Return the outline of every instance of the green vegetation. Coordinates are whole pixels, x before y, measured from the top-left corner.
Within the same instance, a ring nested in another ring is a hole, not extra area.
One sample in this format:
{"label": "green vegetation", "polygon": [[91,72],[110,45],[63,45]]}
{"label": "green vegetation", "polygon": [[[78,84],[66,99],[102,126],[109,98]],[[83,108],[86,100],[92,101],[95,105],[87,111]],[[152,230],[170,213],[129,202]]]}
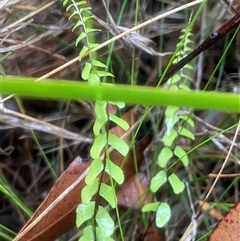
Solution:
{"label": "green vegetation", "polygon": [[[162,81],[169,68],[189,54],[197,46],[195,42],[199,37],[194,27],[207,11],[206,3],[202,3],[193,10],[185,9],[183,26],[178,29],[179,40],[170,40],[174,46],[171,56],[167,60],[167,64],[163,64],[164,36],[158,35],[159,49],[151,46],[152,42],[141,31],[135,32],[120,26],[127,12],[128,1],[122,1],[115,24],[111,15],[110,1],[100,2],[107,19],[101,19],[101,11],[97,14],[91,3],[86,1],[63,0],[64,13],[71,25],[71,30],[68,34],[74,34],[74,46],[58,39],[77,54],[79,73],[77,78],[65,78],[66,80],[58,80],[51,77],[45,80],[29,77],[12,76],[6,65],[9,57],[14,56],[15,50],[8,51],[1,59],[0,71],[2,75],[0,89],[2,96],[1,108],[2,122],[6,125],[27,130],[17,140],[24,139],[31,140],[23,145],[28,145],[25,152],[22,146],[23,159],[29,156],[31,163],[24,171],[31,169],[31,178],[25,182],[21,180],[22,170],[19,166],[17,175],[11,171],[11,163],[19,159],[6,151],[5,142],[9,143],[8,138],[3,138],[0,154],[5,157],[1,168],[0,191],[4,197],[2,202],[7,206],[11,204],[22,219],[22,225],[38,206],[34,203],[27,205],[27,194],[41,192],[44,197],[49,189],[49,178],[52,186],[60,175],[77,155],[86,154],[89,165],[85,170],[83,186],[79,194],[80,200],[75,210],[77,227],[80,232],[74,240],[107,240],[131,240],[135,237],[144,240],[148,235],[148,229],[158,230],[163,227],[172,239],[185,235],[199,241],[204,240],[209,235],[214,217],[205,206],[201,206],[204,200],[215,209],[227,211],[239,197],[237,190],[239,179],[239,145],[235,142],[238,137],[240,104],[239,93],[232,91],[221,91],[223,73],[227,71],[227,53],[233,55],[232,46],[236,38],[237,31],[225,38],[224,49],[215,63],[211,62],[201,74],[201,88],[197,87],[197,70],[200,60],[195,59],[187,64],[163,84]],[[120,193],[128,182],[125,176],[128,171],[124,169],[124,164],[129,157],[134,174],[129,178],[140,177],[143,172],[148,181],[146,188],[139,179],[137,187],[144,190],[133,203],[127,201],[131,197],[125,193],[125,205],[122,202]],[[141,150],[145,160],[138,166],[138,141],[149,134],[153,135],[153,141]],[[135,12],[131,14],[131,20],[137,27],[146,13],[141,11],[141,1],[133,1]],[[12,240],[19,228],[11,230],[7,225],[0,223],[0,237],[4,240]],[[31,105],[31,101],[49,101],[54,107],[46,105],[42,117]],[[210,174],[221,174],[226,166],[225,173],[237,175],[226,177],[226,182],[220,180],[216,190],[212,189],[216,184]],[[14,135],[3,130],[3,136],[12,135],[12,143],[15,152],[21,143],[14,146]],[[109,41],[111,35],[122,36],[119,42]],[[217,3],[209,12],[214,15],[219,8]],[[157,25],[158,28],[164,27],[166,23],[163,18]],[[132,110],[130,121],[123,115]],[[189,235],[184,232],[189,227],[193,228]],[[209,33],[205,32],[201,34],[202,41]],[[151,78],[155,79],[156,85],[151,87]],[[8,103],[14,103],[14,111],[10,109]],[[199,219],[197,215],[201,210],[204,215]],[[112,133],[115,127],[121,134]],[[35,179],[41,182],[34,188]],[[165,8],[163,3],[159,3],[158,7]],[[172,231],[174,224],[179,230]],[[62,128],[53,130],[53,125]],[[124,31],[129,31],[128,35],[124,36]],[[115,153],[120,153],[121,161]],[[75,131],[82,134],[74,136]],[[83,131],[84,127],[88,126],[87,131]],[[59,53],[53,57],[60,58]],[[123,49],[121,54],[117,48]],[[48,126],[49,121],[55,123]],[[40,31],[34,25],[35,31]],[[51,38],[56,38],[53,32]],[[43,185],[47,181],[47,188]],[[154,63],[148,64],[151,59]]]}

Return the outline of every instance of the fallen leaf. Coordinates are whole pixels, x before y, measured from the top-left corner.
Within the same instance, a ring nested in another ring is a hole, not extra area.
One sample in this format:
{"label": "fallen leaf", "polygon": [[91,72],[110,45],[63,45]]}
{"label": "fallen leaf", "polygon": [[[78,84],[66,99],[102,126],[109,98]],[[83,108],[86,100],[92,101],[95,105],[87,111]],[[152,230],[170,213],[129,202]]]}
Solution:
{"label": "fallen leaf", "polygon": [[145,204],[149,203],[150,199],[147,190],[149,186],[149,181],[146,175],[142,173],[140,173],[133,176],[126,182],[122,185],[120,190],[117,193],[118,204],[127,207],[140,208]]}
{"label": "fallen leaf", "polygon": [[[62,195],[64,191],[68,189],[78,178],[89,166],[91,162],[83,162],[80,157],[76,157],[68,168],[58,179],[43,202],[35,212],[28,222],[25,225],[14,240],[26,241],[49,240],[53,240],[62,234],[68,231],[74,225],[75,221],[75,209],[77,205],[80,201],[80,193],[83,187],[85,186],[84,179],[81,181],[70,190],[67,193],[63,198],[57,199]],[[53,206],[54,201],[57,201],[53,207],[49,211],[48,209],[52,204]],[[44,211],[46,212],[44,215]]]}
{"label": "fallen leaf", "polygon": [[239,241],[240,239],[240,203],[238,203],[235,207],[230,210],[228,214],[224,217],[222,219],[219,223],[215,229],[212,233],[208,241],[222,241],[220,240],[229,241]]}
{"label": "fallen leaf", "polygon": [[163,231],[156,227],[155,222],[153,218],[152,217],[149,223],[151,224],[146,228],[142,227],[140,227],[137,232],[140,241],[164,241],[166,240],[165,235]]}

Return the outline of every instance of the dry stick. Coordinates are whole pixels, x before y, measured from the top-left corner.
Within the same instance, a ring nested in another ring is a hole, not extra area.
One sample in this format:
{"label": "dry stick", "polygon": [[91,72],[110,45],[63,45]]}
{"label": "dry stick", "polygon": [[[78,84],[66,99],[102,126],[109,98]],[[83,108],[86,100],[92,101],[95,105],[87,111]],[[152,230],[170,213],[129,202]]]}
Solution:
{"label": "dry stick", "polygon": [[228,11],[234,15],[238,12],[237,11],[232,5],[233,1],[229,1],[228,3],[228,0],[223,0],[224,4],[228,7]]}
{"label": "dry stick", "polygon": [[[43,131],[43,132],[47,132],[55,135],[59,137],[62,137],[68,139],[77,140],[89,143],[92,143],[93,139],[92,138],[88,138],[84,136],[64,129],[54,125],[37,119],[15,111],[9,109],[4,107],[5,106],[1,103],[0,102],[0,107],[1,121],[7,124],[9,124],[15,126],[24,126],[25,128]],[[22,120],[24,119],[25,121]]]}
{"label": "dry stick", "polygon": [[39,36],[38,36],[35,38],[31,40],[26,42],[26,41],[21,42],[23,43],[18,43],[21,41],[10,40],[12,39],[6,40],[4,40],[4,42],[11,43],[17,43],[16,45],[2,48],[0,49],[0,53],[6,53],[4,52],[14,51],[21,48],[28,47],[26,46],[31,45],[36,42],[48,36],[54,32],[53,30],[49,30],[47,31]]}
{"label": "dry stick", "polygon": [[59,0],[54,0],[50,2],[38,9],[30,13],[26,16],[11,24],[4,28],[5,29],[9,29],[14,27],[20,23],[33,16],[47,8],[54,4],[54,3],[58,1]]}
{"label": "dry stick", "polygon": [[217,174],[211,173],[207,176],[212,177],[216,178],[214,177],[222,178],[231,178],[240,177],[240,173],[232,174],[219,174],[221,175]]}

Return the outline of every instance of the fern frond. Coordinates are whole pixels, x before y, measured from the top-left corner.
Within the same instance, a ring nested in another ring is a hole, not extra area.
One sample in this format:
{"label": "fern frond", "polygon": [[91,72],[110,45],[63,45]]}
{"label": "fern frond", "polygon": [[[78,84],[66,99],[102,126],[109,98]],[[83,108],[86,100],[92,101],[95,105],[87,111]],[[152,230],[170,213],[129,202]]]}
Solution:
{"label": "fern frond", "polygon": [[[157,162],[160,168],[160,169],[151,180],[150,188],[153,193],[157,192],[164,184],[169,183],[172,188],[174,193],[177,194],[181,193],[184,190],[185,186],[182,180],[174,172],[169,175],[168,174],[174,164],[172,160],[174,158],[181,162],[185,167],[188,166],[189,160],[188,154],[182,147],[177,144],[177,140],[179,136],[190,139],[194,139],[194,135],[188,127],[189,124],[190,128],[194,126],[194,122],[191,117],[186,115],[186,112],[183,113],[179,107],[175,106],[168,106],[165,111],[165,120],[166,130],[162,138],[162,141],[164,146],[160,152],[158,156]],[[191,81],[191,77],[188,73],[192,72],[193,68],[191,64],[187,64],[184,68],[167,81],[168,88],[172,90],[178,91],[179,89],[187,91],[191,91],[189,84]],[[179,59],[183,58],[192,50],[190,46],[192,43],[191,39],[190,39],[192,35],[189,29],[184,29],[181,33],[177,47],[178,51],[175,56],[173,63],[177,63]],[[156,211],[156,223],[159,228],[165,225],[171,217],[169,203],[160,203]],[[156,206],[156,202],[151,204],[147,204],[146,207],[143,207],[142,211],[152,210],[152,208]],[[169,214],[163,219],[161,214],[159,210],[160,210]]]}
{"label": "fern frond", "polygon": [[[97,227],[90,225],[84,228],[83,235],[79,240],[112,240],[111,236],[114,230],[114,223],[112,219],[104,208],[93,201],[92,200],[95,195],[99,195],[103,197],[112,208],[117,208],[117,202],[114,183],[122,184],[124,180],[123,172],[120,167],[116,166],[107,153],[108,148],[111,147],[124,156],[128,155],[129,147],[124,141],[124,140],[111,133],[108,133],[108,128],[110,120],[126,130],[129,128],[128,123],[116,115],[107,113],[107,101],[96,101],[94,112],[95,110],[96,119],[93,126],[93,132],[95,136],[94,142],[91,148],[90,153],[92,160],[88,173],[85,179],[86,186],[83,189],[81,194],[82,202],[77,209],[77,226],[81,226],[86,221],[94,217]],[[75,0],[65,0],[63,3],[65,7],[69,1],[71,2],[69,6],[66,7],[67,11],[72,11],[70,19],[76,16],[80,19],[75,24],[72,30],[74,31],[79,27],[81,32],[77,38],[75,45],[79,45],[81,41],[84,42],[81,50],[79,53],[79,62],[83,59],[88,52],[90,53],[88,59],[84,64],[81,76],[83,80],[87,80],[89,85],[95,85],[97,86],[101,84],[101,78],[107,76],[114,77],[111,73],[107,71],[107,66],[95,58],[96,56],[89,51],[99,45],[94,38],[94,33],[101,31],[93,27],[90,20],[92,20],[91,7],[88,6],[86,1],[75,2]],[[107,173],[110,176],[111,186],[100,182],[99,175],[103,172]],[[120,108],[125,106],[121,103],[113,103]],[[101,154],[105,152],[105,157],[102,161]]]}

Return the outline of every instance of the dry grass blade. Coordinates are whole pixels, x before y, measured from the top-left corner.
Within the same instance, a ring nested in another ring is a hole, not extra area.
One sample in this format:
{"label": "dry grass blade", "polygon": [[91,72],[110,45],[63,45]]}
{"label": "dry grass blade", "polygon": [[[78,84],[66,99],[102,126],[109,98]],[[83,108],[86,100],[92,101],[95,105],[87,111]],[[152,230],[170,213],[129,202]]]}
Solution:
{"label": "dry grass blade", "polygon": [[[123,42],[123,44],[129,47],[136,48],[146,52],[151,55],[156,56],[164,56],[172,54],[172,52],[160,53],[155,50],[151,47],[149,46],[150,44],[154,45],[154,42],[148,38],[143,36],[135,31],[133,31],[128,35],[122,38]],[[102,0],[105,10],[110,21],[110,25],[102,20],[95,15],[94,16],[97,21],[107,30],[114,36],[116,36],[120,34],[129,30],[130,29],[122,26],[117,26],[114,21],[104,1],[105,0]]]}
{"label": "dry grass blade", "polygon": [[[235,134],[233,138],[233,140],[226,157],[222,165],[221,169],[220,169],[216,178],[210,189],[207,194],[205,198],[204,199],[203,204],[204,204],[210,195],[214,188],[219,178],[222,173],[222,172],[228,161],[235,143],[240,130],[240,121],[238,125],[239,126],[237,126]],[[200,210],[200,208],[196,214],[196,216],[199,214]]]}
{"label": "dry grass blade", "polygon": [[0,5],[1,10],[3,10],[5,8],[10,6],[19,2],[21,0],[2,0],[2,3]]}
{"label": "dry grass blade", "polygon": [[[8,28],[4,28],[0,29],[1,36],[2,35],[6,35],[6,34],[8,35],[14,32],[26,27],[27,26],[34,21],[32,20],[34,19],[30,19],[30,20],[21,24],[14,28],[9,31],[9,29]],[[1,43],[7,40],[5,39],[0,39]],[[1,48],[0,51],[3,52],[2,50],[6,48]]]}
{"label": "dry grass blade", "polygon": [[34,118],[8,109],[3,106],[3,104],[0,104],[0,108],[1,120],[3,123],[17,127],[23,127],[27,129],[31,129],[45,132],[59,137],[73,140],[77,140],[81,142],[92,143],[92,139],[72,132],[56,126],[51,124]]}
{"label": "dry grass blade", "polygon": [[[119,209],[112,210],[101,197],[96,199],[109,213],[115,224],[111,238],[117,240],[151,240],[166,241],[158,234],[165,233],[166,240],[205,240],[212,228],[227,210],[240,200],[239,192],[240,162],[239,158],[240,142],[240,132],[239,113],[183,109],[175,114],[181,113],[183,119],[169,118],[170,113],[165,112],[163,106],[133,106],[127,103],[121,111],[112,104],[107,105],[106,110],[111,118],[106,126],[106,133],[112,133],[128,143],[131,150],[126,158],[120,157],[113,147],[107,149],[100,159],[110,158],[117,166],[119,160],[124,162],[123,172],[127,177],[123,185],[117,187],[115,191]],[[79,63],[79,52],[87,42],[85,38],[75,44],[83,29],[80,25],[73,30],[73,26],[80,20],[69,5],[76,1],[38,0],[0,0],[1,13],[0,20],[0,75],[30,77],[40,81],[50,76],[57,82],[62,79],[67,80],[82,81],[82,75],[90,56],[106,65],[114,77],[106,77],[105,82],[135,86],[155,86],[167,69],[174,65],[173,56],[163,56],[179,50],[179,59],[182,59],[180,42],[189,46],[189,52],[205,39],[216,36],[220,26],[224,26],[235,12],[239,12],[239,0],[208,1],[202,0],[189,0],[187,4],[175,1],[122,1],[88,0],[85,6],[91,8],[89,15],[84,11],[84,22],[87,28],[104,30],[89,33],[89,44],[98,47],[89,49]],[[15,95],[13,91],[11,96],[3,96],[0,100],[0,191],[1,240],[6,233],[4,227],[14,232],[8,240],[21,241],[51,241],[57,238],[64,240],[77,240],[84,230],[76,228],[76,208],[81,201],[81,190],[85,185],[85,178],[89,171],[91,148],[93,141],[93,128],[96,110],[92,101],[75,100],[22,98],[18,95],[12,100],[6,101]],[[193,61],[189,62],[189,79],[198,81],[188,85],[191,92],[197,90],[238,94],[240,66],[240,34],[235,31],[215,42]],[[151,194],[153,180],[157,171],[161,170],[159,153],[163,148],[166,128],[170,130],[170,122],[180,122],[175,126],[179,136],[175,139],[171,150],[173,155],[165,168],[167,176],[171,173],[176,174],[184,184],[185,188],[180,197],[174,194],[169,181]],[[161,219],[165,215],[154,213],[145,213],[143,207],[151,208],[152,201],[155,209],[159,203],[164,202],[171,207],[171,218],[162,229],[157,228],[157,218]],[[119,117],[127,116],[132,122],[128,131],[117,125]],[[153,133],[151,144],[139,149],[137,143],[147,137]],[[192,131],[193,140],[189,140],[179,132],[181,126]],[[184,168],[181,153],[177,153],[177,146],[181,147],[186,153],[189,165]],[[1,192],[10,187],[22,203],[20,207],[13,197]],[[188,38],[180,33],[190,27],[192,36]],[[188,78],[184,72],[178,71],[182,78],[181,86]],[[34,213],[26,216],[22,208],[26,207]],[[107,174],[100,183],[109,183]],[[78,5],[78,10],[82,11],[85,5]],[[144,161],[140,166],[139,161],[144,155]],[[207,202],[201,201],[207,196]],[[164,124],[169,119],[169,126]],[[193,43],[186,43],[191,39]],[[134,112],[133,118],[130,109]]]}
{"label": "dry grass blade", "polygon": [[50,2],[41,7],[37,8],[38,9],[34,11],[22,18],[17,21],[14,22],[6,27],[4,28],[10,30],[12,28],[19,25],[19,24],[32,17],[38,13],[46,9],[52,5],[56,2],[58,1],[56,0],[54,0]]}
{"label": "dry grass blade", "polygon": [[[4,52],[14,51],[18,49],[23,48],[36,42],[50,35],[55,31],[52,30],[50,30],[33,39],[32,40],[11,46],[3,48],[0,49],[0,53],[6,53]],[[0,39],[0,41],[3,41],[9,43],[16,43],[16,41],[9,39]]]}
{"label": "dry grass blade", "polygon": [[[103,48],[103,47],[107,46],[113,42],[126,36],[131,33],[140,29],[152,23],[168,16],[179,11],[183,10],[198,4],[202,3],[205,0],[197,0],[192,2],[191,2],[180,7],[176,8],[158,16],[144,22],[116,36],[108,40],[103,43],[98,45],[98,46],[85,54],[84,57],[91,53],[89,52],[94,52],[98,50]],[[79,61],[79,57],[77,57],[73,59],[59,67],[44,75],[37,79],[39,80],[36,81],[39,81],[43,79],[45,79],[60,71],[78,61]],[[13,97],[13,96],[14,95],[10,96]]]}

